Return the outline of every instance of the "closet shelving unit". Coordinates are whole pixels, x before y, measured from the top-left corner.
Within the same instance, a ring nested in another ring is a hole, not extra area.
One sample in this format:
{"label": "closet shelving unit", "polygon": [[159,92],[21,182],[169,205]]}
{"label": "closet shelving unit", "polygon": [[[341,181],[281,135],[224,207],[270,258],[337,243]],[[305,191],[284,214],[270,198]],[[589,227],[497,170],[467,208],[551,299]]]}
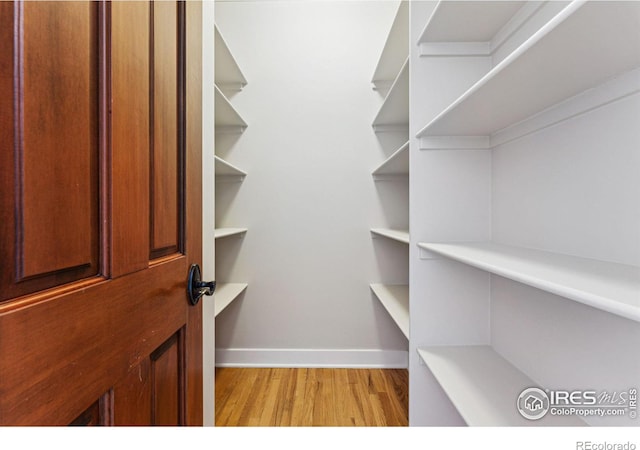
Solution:
{"label": "closet shelving unit", "polygon": [[[395,133],[402,136],[404,140],[408,134],[409,124],[409,1],[400,1],[399,5],[372,79],[373,89],[386,94],[380,108],[371,125],[376,133]],[[409,285],[388,285],[375,283],[370,285],[372,291],[407,339],[409,339]],[[403,144],[396,150],[372,172],[374,181],[396,180],[402,182],[409,179],[409,141],[405,140]],[[382,237],[405,245],[409,245],[409,231],[386,228],[371,228],[372,237]]]}
{"label": "closet shelving unit", "polygon": [[[414,43],[421,56],[477,57],[469,65],[476,64],[478,55],[487,57],[489,70],[461,95],[414,132],[417,146],[414,156],[438,163],[443,151],[451,154],[450,162],[492,157],[492,150],[506,144],[519,145],[518,139],[543,131],[560,132],[578,116],[640,92],[640,4],[633,2],[490,2],[439,2],[428,14],[422,31],[413,28]],[[430,287],[411,278],[411,350],[411,370],[425,365],[430,372],[411,375],[412,388],[419,385],[410,396],[410,423],[415,424],[520,425],[581,425],[580,419],[548,416],[536,423],[521,418],[514,406],[521,389],[539,384],[516,366],[529,366],[521,356],[516,365],[505,358],[493,346],[493,276],[498,276],[640,323],[640,267],[620,263],[510,245],[492,240],[490,214],[476,215],[477,228],[450,223],[456,231],[441,240],[443,226],[422,225],[419,229],[421,240],[411,242],[418,247],[412,265],[424,271],[422,275],[432,281]],[[475,309],[478,320],[451,321],[446,330],[426,315],[451,311],[453,299]],[[477,176],[486,191],[492,193],[492,175],[490,170]],[[494,57],[499,47],[507,42],[514,49],[502,58]],[[439,409],[449,411],[448,419],[439,419],[434,412]],[[436,397],[431,407],[423,407],[428,400],[415,394]],[[441,392],[448,400],[448,405],[437,400]],[[444,166],[454,178],[458,169]],[[469,289],[463,293],[456,289],[456,283]],[[442,220],[452,220],[446,211]],[[477,241],[477,235],[486,236],[486,240]],[[640,202],[636,191],[633,202]],[[429,186],[437,190],[436,180]],[[433,64],[428,70],[440,70]]]}
{"label": "closet shelving unit", "polygon": [[371,231],[373,234],[387,238],[404,244],[409,244],[410,240],[409,233],[406,231],[389,229],[385,228],[372,228]]}
{"label": "closet shelving unit", "polygon": [[220,132],[233,133],[241,133],[246,129],[247,124],[242,117],[236,110],[228,99],[223,93],[217,85],[215,91],[215,118],[216,130],[219,134]]}
{"label": "closet shelving unit", "polygon": [[227,181],[236,182],[243,181],[245,176],[248,175],[244,171],[231,164],[219,157],[215,155],[215,173],[217,181]]}
{"label": "closet shelving unit", "polygon": [[215,317],[220,313],[230,304],[247,288],[248,284],[246,283],[221,283],[217,285],[215,295],[216,295],[215,308]]}
{"label": "closet shelving unit", "polygon": [[408,38],[409,34],[408,21],[408,2],[401,2],[387,37],[372,79],[372,83],[375,90],[388,90],[398,76],[404,63],[408,55],[409,43]]}
{"label": "closet shelving unit", "polygon": [[371,289],[403,333],[408,340],[409,338],[409,287],[406,285],[387,285],[374,283],[370,285]]}
{"label": "closet shelving unit", "polygon": [[224,38],[221,34],[217,26],[215,26],[215,84],[222,89],[226,91],[240,91],[247,85],[247,81]]}
{"label": "closet shelving unit", "polygon": [[[635,45],[627,39],[638,22],[633,15],[620,14],[612,8],[605,8],[579,2],[573,2],[558,14],[421,130],[418,135],[425,143],[424,148],[428,148],[429,137],[448,136],[474,137],[473,148],[491,148],[505,140],[499,138],[510,128],[542,111],[601,83],[612,77],[637,67],[640,59]],[[612,47],[625,51],[609,52]],[[598,30],[597,36],[592,32]]]}
{"label": "closet shelving unit", "polygon": [[[248,125],[231,103],[224,92],[236,92],[241,90],[246,86],[247,81],[216,24],[215,29],[215,134],[242,133]],[[225,282],[218,281],[215,293],[215,313],[216,317],[230,304],[241,295],[248,285],[245,283]],[[246,176],[246,172],[217,155],[215,155],[215,168],[216,190],[225,188],[218,183],[225,182],[242,182]],[[215,228],[215,239],[234,237],[240,237],[247,232],[247,228]],[[215,218],[217,224],[220,218]]]}
{"label": "closet shelving unit", "polygon": [[407,58],[392,85],[379,111],[373,121],[373,127],[375,131],[381,131],[396,130],[401,131],[408,128],[409,118],[409,63]]}
{"label": "closet shelving unit", "polygon": [[438,244],[418,243],[419,247],[442,256],[509,279],[621,316],[640,323],[640,269],[633,266],[525,248],[514,247],[495,243],[472,243]]}
{"label": "closet shelving unit", "polygon": [[404,144],[382,163],[372,172],[375,181],[384,180],[388,178],[401,177],[408,177],[409,173],[409,141]]}
{"label": "closet shelving unit", "polygon": [[[437,3],[420,35],[418,44],[422,55],[488,55],[505,40],[516,25],[515,23],[526,19],[535,9],[539,8],[542,2],[529,2],[529,6],[522,8],[528,3],[524,1],[487,1],[483,2],[471,1],[446,1]],[[504,26],[510,23],[514,26]]]}
{"label": "closet shelving unit", "polygon": [[[473,346],[439,346],[420,348],[418,352],[420,357],[432,372],[468,426],[530,426],[535,424],[519,414],[515,407],[515,402],[524,386],[535,386],[534,382],[526,375],[512,365],[489,346],[477,345]],[[550,421],[548,415],[537,424],[544,425],[569,426],[584,426],[582,421],[572,416],[566,416]]]}
{"label": "closet shelving unit", "polygon": [[216,228],[215,231],[215,239],[218,239],[227,237],[231,236],[240,235],[245,233],[249,230],[246,228]]}

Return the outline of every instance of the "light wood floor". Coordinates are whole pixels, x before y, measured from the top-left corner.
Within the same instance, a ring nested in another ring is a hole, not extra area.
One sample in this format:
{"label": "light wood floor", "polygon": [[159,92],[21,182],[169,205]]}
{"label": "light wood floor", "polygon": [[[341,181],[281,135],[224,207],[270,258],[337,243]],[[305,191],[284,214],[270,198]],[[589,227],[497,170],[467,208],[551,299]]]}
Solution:
{"label": "light wood floor", "polygon": [[334,369],[292,368],[263,369],[243,368],[217,368],[215,388],[215,421],[217,426],[408,426],[408,371],[403,369]]}

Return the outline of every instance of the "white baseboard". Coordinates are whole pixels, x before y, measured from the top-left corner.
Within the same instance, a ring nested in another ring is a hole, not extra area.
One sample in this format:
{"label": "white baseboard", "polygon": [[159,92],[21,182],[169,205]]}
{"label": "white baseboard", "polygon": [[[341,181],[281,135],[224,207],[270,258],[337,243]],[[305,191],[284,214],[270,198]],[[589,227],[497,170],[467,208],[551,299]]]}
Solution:
{"label": "white baseboard", "polygon": [[408,368],[408,351],[394,350],[346,349],[237,349],[216,349],[215,360],[216,367],[261,367],[270,368],[281,367],[304,368]]}

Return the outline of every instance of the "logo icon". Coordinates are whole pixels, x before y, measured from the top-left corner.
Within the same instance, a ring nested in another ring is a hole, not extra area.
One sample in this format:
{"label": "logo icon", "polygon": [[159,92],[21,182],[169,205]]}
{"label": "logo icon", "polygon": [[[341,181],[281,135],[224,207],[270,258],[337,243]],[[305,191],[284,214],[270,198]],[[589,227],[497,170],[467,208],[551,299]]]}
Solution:
{"label": "logo icon", "polygon": [[517,408],[520,414],[525,418],[529,420],[538,420],[545,416],[549,410],[550,404],[548,395],[542,390],[533,386],[532,388],[528,388],[522,391],[517,400]]}

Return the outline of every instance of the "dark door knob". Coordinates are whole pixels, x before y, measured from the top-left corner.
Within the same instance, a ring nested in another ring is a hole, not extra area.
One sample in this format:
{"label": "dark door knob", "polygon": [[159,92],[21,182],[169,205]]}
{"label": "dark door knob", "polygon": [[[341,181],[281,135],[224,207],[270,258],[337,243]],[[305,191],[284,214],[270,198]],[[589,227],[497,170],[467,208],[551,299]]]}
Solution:
{"label": "dark door knob", "polygon": [[206,282],[201,280],[201,271],[198,264],[193,264],[190,266],[187,285],[187,293],[190,304],[195,305],[199,302],[200,298],[204,295],[210,296],[214,293],[216,285],[215,281]]}

